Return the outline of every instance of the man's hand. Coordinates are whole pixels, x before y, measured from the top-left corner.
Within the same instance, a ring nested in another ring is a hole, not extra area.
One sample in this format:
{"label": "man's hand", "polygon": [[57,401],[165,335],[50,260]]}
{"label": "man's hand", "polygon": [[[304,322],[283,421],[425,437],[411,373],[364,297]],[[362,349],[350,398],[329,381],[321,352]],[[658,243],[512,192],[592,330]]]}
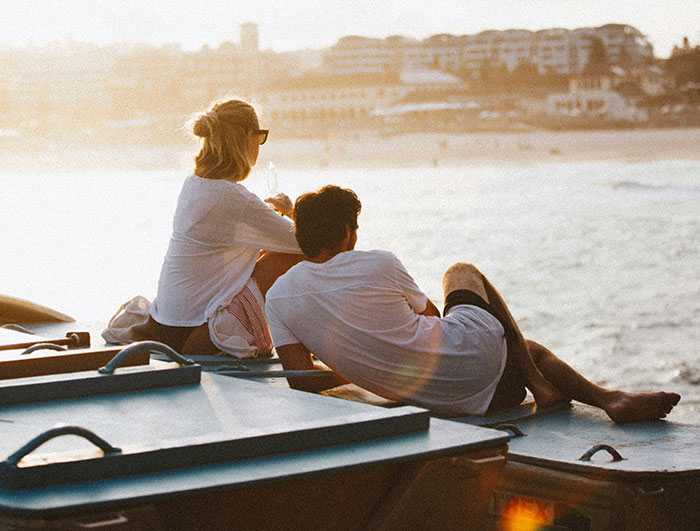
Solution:
{"label": "man's hand", "polygon": [[304,345],[298,343],[275,347],[285,370],[319,370],[319,376],[308,376],[288,377],[287,380],[291,388],[294,389],[312,392],[319,392],[334,387],[349,383],[345,379],[328,369],[325,365],[315,364],[309,351]]}

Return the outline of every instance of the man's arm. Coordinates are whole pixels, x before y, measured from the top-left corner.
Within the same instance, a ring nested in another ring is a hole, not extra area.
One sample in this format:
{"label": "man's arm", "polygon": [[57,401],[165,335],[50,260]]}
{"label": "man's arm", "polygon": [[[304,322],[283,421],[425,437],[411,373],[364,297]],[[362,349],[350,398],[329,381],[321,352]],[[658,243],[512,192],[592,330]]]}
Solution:
{"label": "man's arm", "polygon": [[[406,298],[411,308],[419,315],[428,316],[441,317],[440,312],[425,294],[418,286],[413,278],[408,272],[400,261],[393,254],[389,253],[393,260],[393,276],[397,286]],[[423,300],[426,300],[425,307],[421,312],[419,309]]]}
{"label": "man's arm", "polygon": [[[349,383],[348,381],[328,369],[325,365],[320,364],[315,364],[308,349],[303,345],[298,343],[275,347],[285,370],[319,370],[319,376],[308,376],[288,377],[287,380],[291,388],[311,392],[319,392],[330,388]],[[321,371],[326,372],[323,375]]]}

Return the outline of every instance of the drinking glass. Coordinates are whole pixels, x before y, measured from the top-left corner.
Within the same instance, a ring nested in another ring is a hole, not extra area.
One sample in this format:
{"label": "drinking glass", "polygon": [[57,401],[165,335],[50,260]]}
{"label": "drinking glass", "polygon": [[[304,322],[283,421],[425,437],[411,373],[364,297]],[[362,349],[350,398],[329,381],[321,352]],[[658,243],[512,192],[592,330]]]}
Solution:
{"label": "drinking glass", "polygon": [[267,180],[268,196],[273,197],[279,193],[278,186],[278,179],[276,167],[274,161],[269,161],[267,168]]}

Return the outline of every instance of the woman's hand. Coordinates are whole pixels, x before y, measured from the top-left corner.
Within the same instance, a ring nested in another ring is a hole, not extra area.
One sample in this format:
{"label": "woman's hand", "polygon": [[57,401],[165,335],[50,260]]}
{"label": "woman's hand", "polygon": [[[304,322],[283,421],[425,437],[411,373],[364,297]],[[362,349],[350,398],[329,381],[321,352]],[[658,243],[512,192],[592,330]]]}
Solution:
{"label": "woman's hand", "polygon": [[269,205],[277,212],[282,215],[285,215],[291,218],[291,216],[294,207],[293,203],[289,197],[283,193],[279,193],[274,196],[264,199],[265,202]]}

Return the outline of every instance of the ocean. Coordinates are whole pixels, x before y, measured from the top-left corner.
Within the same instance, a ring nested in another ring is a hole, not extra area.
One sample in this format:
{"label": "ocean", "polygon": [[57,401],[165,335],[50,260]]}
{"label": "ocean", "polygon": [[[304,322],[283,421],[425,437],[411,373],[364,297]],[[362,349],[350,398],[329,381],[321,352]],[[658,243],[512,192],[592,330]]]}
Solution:
{"label": "ocean", "polygon": [[[394,251],[435,304],[442,306],[441,275],[455,261],[473,262],[490,278],[506,300],[526,336],[543,343],[584,375],[601,385],[640,391],[662,389],[680,393],[683,398],[669,419],[700,425],[700,161],[666,161],[652,162],[605,162],[439,166],[363,169],[278,169],[279,189],[292,197],[329,183],[355,189],[363,204],[357,248]],[[0,169],[0,226],[3,235],[0,293],[28,299],[73,315],[80,323],[105,323],[121,303],[138,294],[152,299],[168,240],[176,199],[185,174],[173,171],[14,171]],[[245,184],[260,196],[266,193],[265,164],[261,162]]]}

